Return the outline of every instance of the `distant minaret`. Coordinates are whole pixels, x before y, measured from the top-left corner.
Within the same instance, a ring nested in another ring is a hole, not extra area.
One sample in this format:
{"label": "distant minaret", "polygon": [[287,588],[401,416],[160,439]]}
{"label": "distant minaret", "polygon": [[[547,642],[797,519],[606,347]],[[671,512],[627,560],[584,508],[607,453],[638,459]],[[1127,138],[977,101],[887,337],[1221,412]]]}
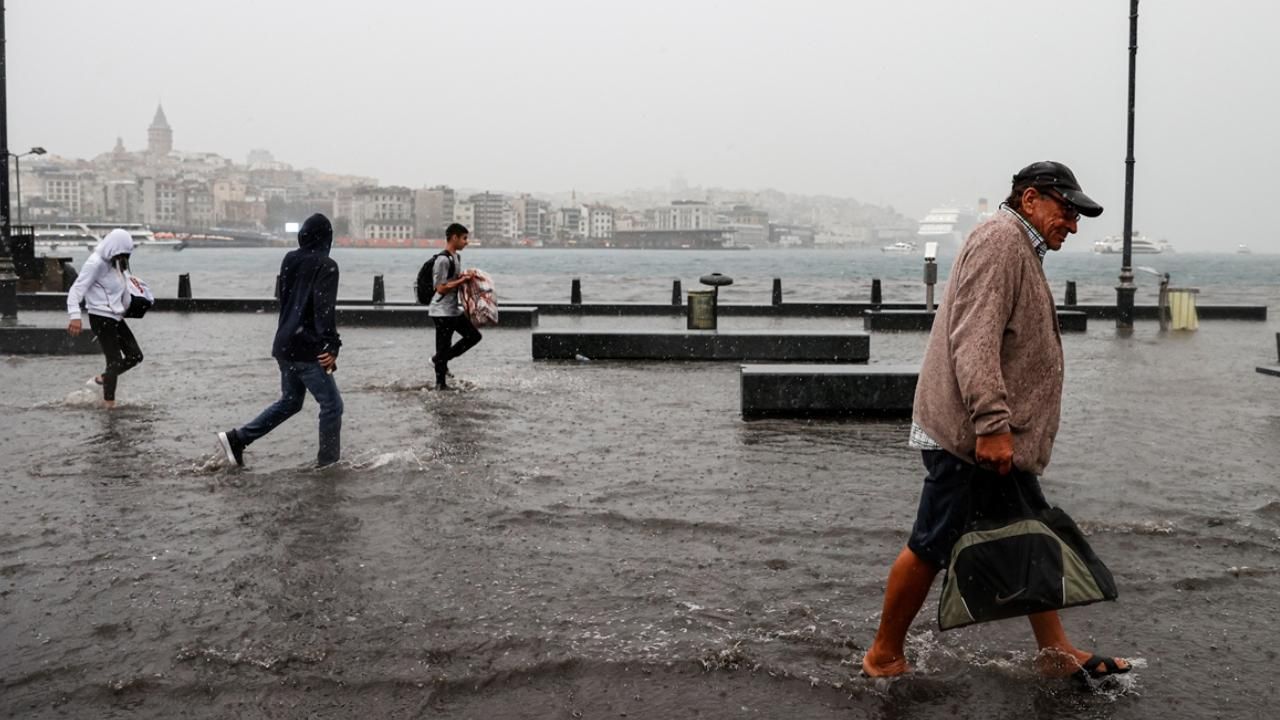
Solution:
{"label": "distant minaret", "polygon": [[148,153],[155,156],[166,156],[173,150],[173,134],[165,116],[162,106],[158,104],[156,113],[148,131]]}
{"label": "distant minaret", "polygon": [[122,138],[118,136],[116,142],[115,146],[112,151],[114,156],[121,156],[126,155],[127,151],[123,143]]}

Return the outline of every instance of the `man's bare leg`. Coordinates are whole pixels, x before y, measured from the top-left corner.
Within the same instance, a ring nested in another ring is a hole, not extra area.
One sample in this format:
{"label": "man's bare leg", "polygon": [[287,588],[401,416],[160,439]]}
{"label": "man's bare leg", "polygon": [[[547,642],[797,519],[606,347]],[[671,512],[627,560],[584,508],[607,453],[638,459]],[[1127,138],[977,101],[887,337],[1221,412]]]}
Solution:
{"label": "man's bare leg", "polygon": [[[1069,675],[1080,669],[1091,657],[1092,653],[1075,648],[1067,637],[1057,611],[1051,611],[1030,615],[1029,619],[1041,654],[1037,659],[1037,666],[1043,674],[1055,677]],[[1117,665],[1121,668],[1128,668],[1128,663],[1121,659],[1116,658]],[[1106,667],[1096,669],[1105,673]]]}
{"label": "man's bare leg", "polygon": [[884,598],[881,619],[875,639],[862,661],[863,673],[873,677],[902,675],[910,669],[905,659],[905,639],[911,623],[926,600],[934,579],[941,569],[921,558],[905,546],[891,567]]}

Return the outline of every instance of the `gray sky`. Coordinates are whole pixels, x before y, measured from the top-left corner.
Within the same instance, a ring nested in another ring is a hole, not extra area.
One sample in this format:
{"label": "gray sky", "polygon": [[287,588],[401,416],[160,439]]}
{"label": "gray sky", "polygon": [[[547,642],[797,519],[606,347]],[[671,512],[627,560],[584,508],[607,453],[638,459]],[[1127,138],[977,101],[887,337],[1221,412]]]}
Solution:
{"label": "gray sky", "polygon": [[[609,191],[666,185],[677,175],[696,185],[849,196],[919,217],[932,205],[1004,197],[1012,172],[1032,160],[1056,159],[1070,164],[1088,192],[1108,209],[1101,219],[1082,223],[1081,245],[1122,227],[1128,30],[1127,0],[1057,3],[1004,0],[638,1],[223,0],[199,3],[175,0],[8,0],[9,141],[14,149],[40,144],[61,155],[87,157],[110,149],[119,134],[131,150],[141,148],[157,101],[163,101],[179,149],[212,151],[243,161],[248,149],[262,147],[295,166],[377,176],[383,183],[450,185],[511,191]],[[1272,176],[1280,161],[1280,68],[1270,35],[1280,23],[1280,3],[1258,0],[1146,0],[1141,7],[1138,68],[1135,228],[1185,250],[1229,249],[1246,241],[1256,250],[1280,251],[1280,232],[1249,209],[1270,207],[1280,189]]]}

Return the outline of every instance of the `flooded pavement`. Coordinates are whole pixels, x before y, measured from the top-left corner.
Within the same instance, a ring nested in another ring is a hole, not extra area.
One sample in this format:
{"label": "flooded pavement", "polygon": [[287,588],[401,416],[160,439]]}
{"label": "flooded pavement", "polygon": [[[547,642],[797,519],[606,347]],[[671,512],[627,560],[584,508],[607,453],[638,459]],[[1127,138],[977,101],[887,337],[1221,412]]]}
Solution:
{"label": "flooded pavement", "polygon": [[[1275,618],[1280,596],[1280,381],[1254,373],[1254,365],[1273,360],[1275,323],[1205,322],[1195,334],[1160,336],[1151,322],[1122,340],[1105,321],[1064,338],[1068,366],[1062,432],[1043,482],[1047,495],[1074,516],[1117,578],[1120,601],[1065,611],[1066,626],[1079,646],[1134,659],[1135,672],[1092,690],[1036,676],[1031,632],[1017,620],[938,634],[934,592],[913,629],[908,651],[919,672],[894,683],[859,678],[858,660],[875,632],[887,567],[906,539],[923,474],[918,454],[905,448],[908,422],[740,420],[736,364],[532,362],[528,330],[495,330],[453,366],[460,391],[435,392],[426,365],[434,340],[427,331],[346,328],[338,378],[346,406],[343,463],[315,471],[316,404],[249,448],[245,470],[227,469],[215,453],[214,432],[245,422],[276,397],[279,377],[268,355],[274,316],[159,314],[133,324],[147,360],[120,380],[120,408],[104,413],[83,381],[99,370],[100,358],[0,358],[0,452],[6,468],[0,486],[0,711],[11,717],[183,717],[720,718],[1162,718],[1269,717],[1277,699]],[[926,336],[875,334],[870,347],[874,363],[918,362]],[[721,328],[860,329],[860,323],[728,318]],[[550,318],[542,327],[678,327],[679,320]],[[23,313],[24,322],[58,323],[57,314]]]}

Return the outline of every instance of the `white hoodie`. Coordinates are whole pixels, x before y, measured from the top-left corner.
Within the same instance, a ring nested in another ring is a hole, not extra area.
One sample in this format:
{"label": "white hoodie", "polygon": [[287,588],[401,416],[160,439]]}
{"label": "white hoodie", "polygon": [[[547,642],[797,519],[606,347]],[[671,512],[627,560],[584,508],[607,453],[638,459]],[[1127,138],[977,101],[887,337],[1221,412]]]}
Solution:
{"label": "white hoodie", "polygon": [[80,304],[83,298],[89,314],[121,320],[130,300],[125,275],[111,263],[112,258],[122,254],[132,254],[134,245],[131,235],[123,229],[114,229],[101,240],[84,263],[75,282],[67,293],[67,309],[70,320],[81,320]]}

